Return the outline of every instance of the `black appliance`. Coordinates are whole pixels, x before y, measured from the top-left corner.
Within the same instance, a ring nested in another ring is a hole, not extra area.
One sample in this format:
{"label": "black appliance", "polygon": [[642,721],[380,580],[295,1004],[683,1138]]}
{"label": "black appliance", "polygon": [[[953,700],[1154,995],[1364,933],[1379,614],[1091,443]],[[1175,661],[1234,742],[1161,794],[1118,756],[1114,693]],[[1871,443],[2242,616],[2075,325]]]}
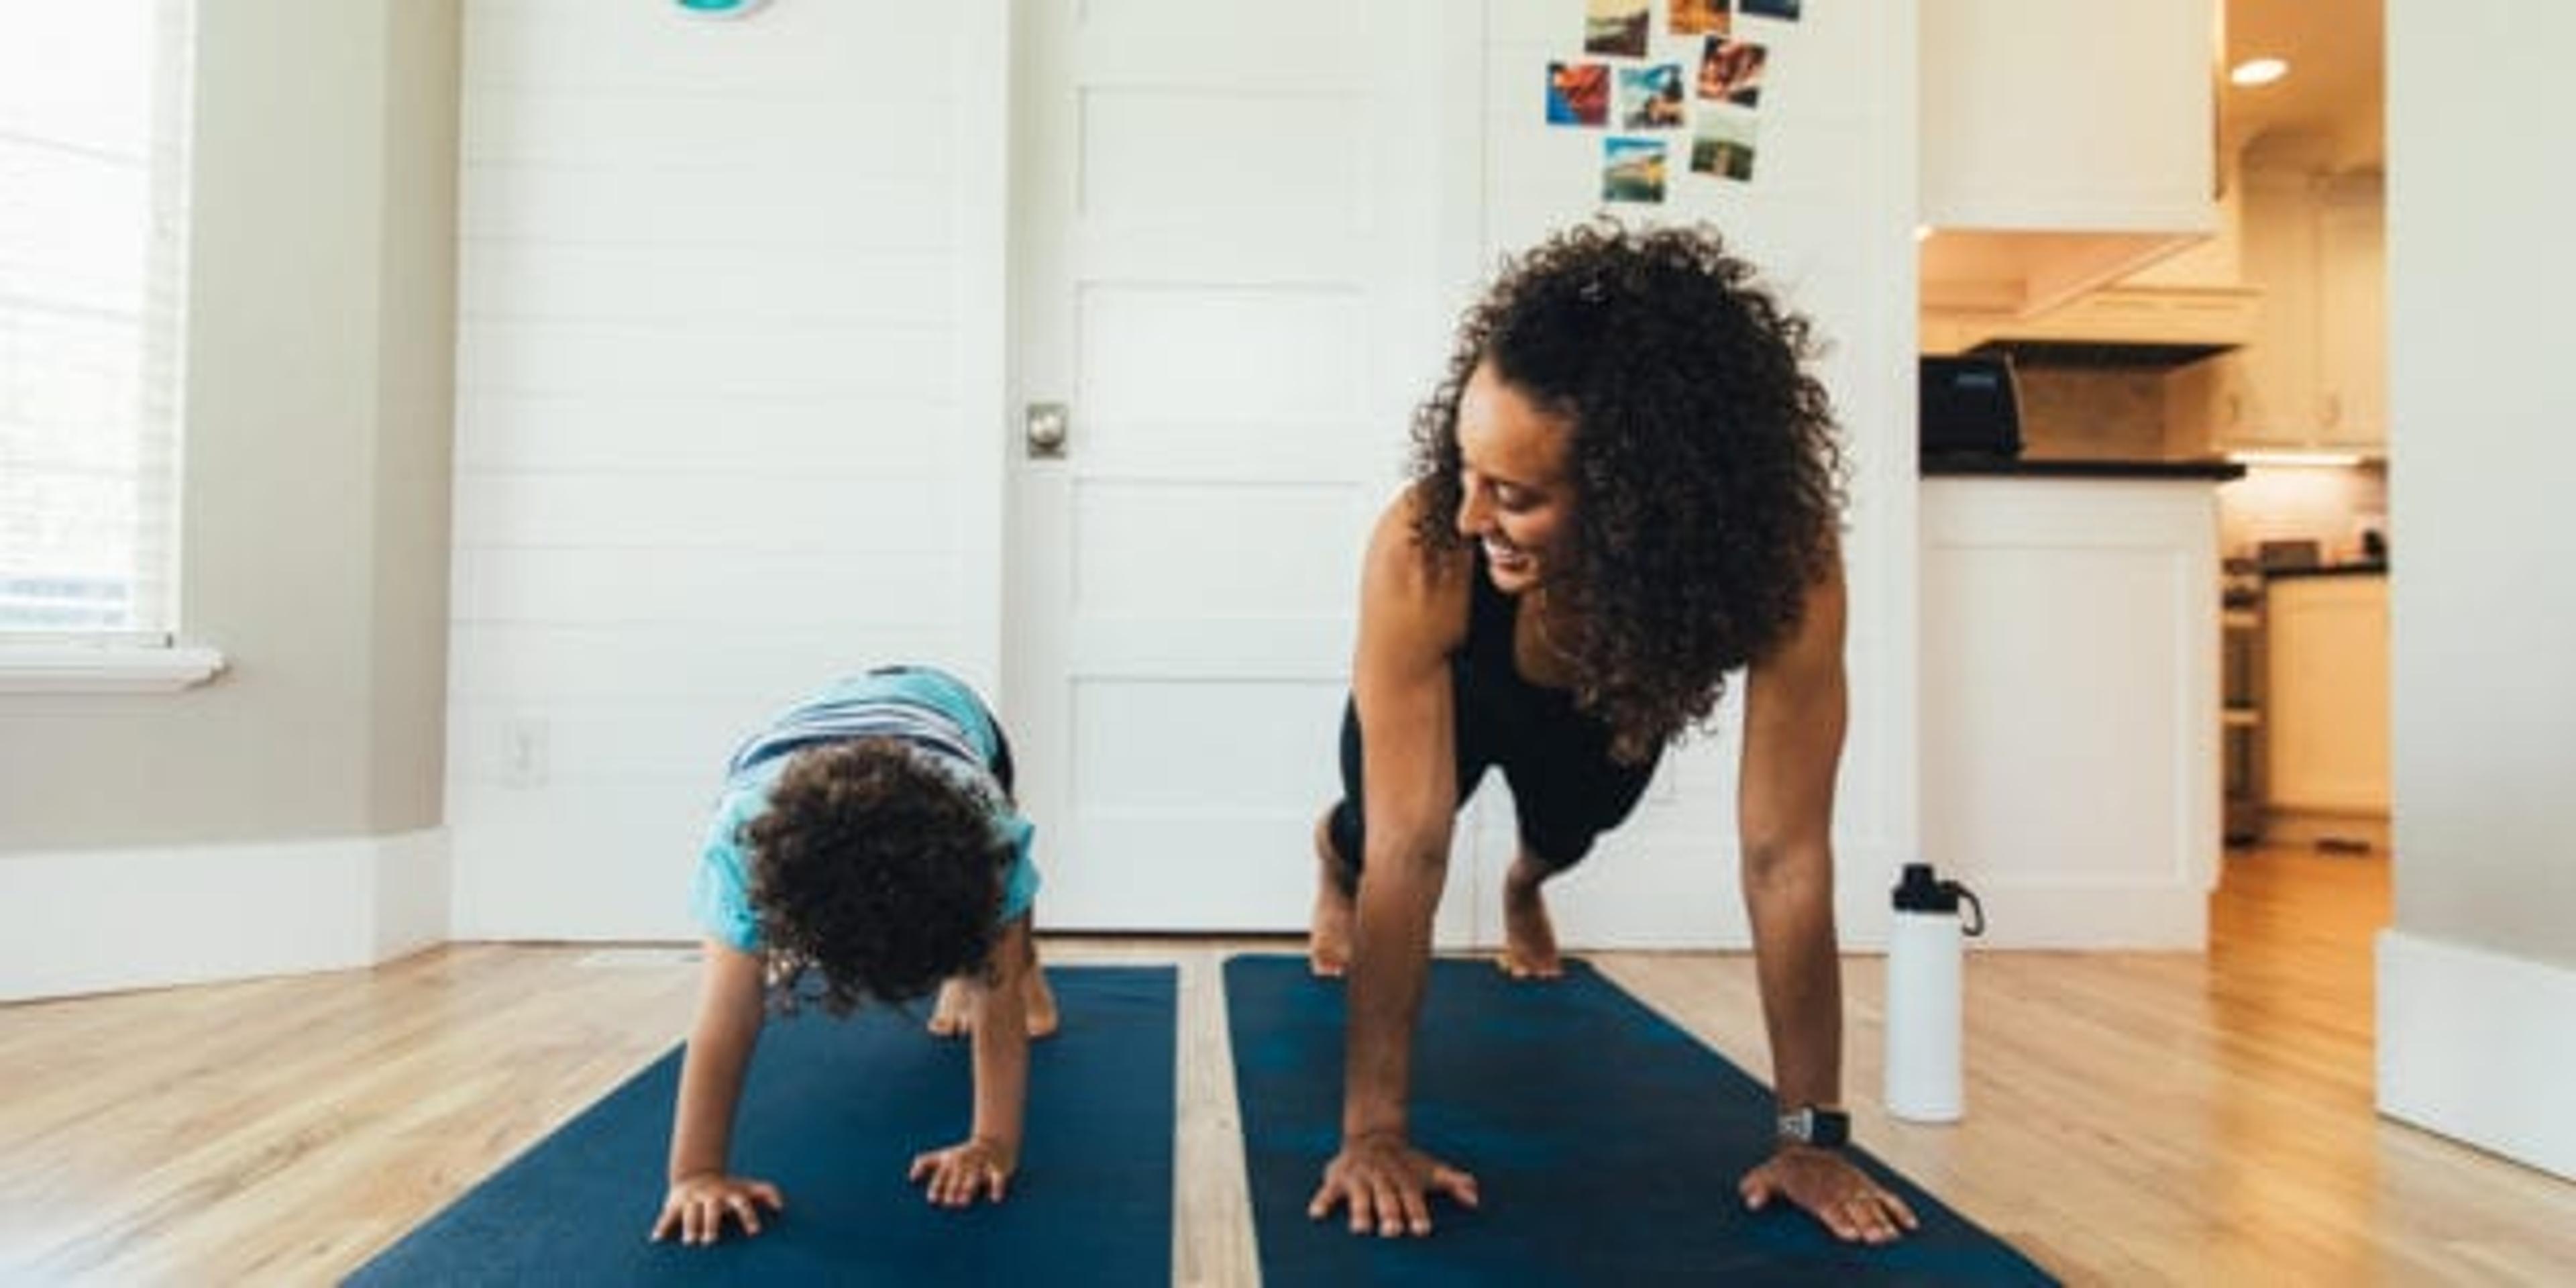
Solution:
{"label": "black appliance", "polygon": [[2018,391],[2011,360],[2002,354],[1968,354],[1951,356],[1922,356],[1919,371],[1919,447],[1924,457],[2013,458],[2023,448]]}

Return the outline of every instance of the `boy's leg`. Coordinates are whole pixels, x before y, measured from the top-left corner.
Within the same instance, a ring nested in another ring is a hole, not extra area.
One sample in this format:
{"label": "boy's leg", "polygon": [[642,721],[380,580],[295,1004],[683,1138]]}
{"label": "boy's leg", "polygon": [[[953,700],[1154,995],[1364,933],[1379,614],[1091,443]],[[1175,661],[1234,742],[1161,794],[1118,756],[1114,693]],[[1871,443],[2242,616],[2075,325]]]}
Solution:
{"label": "boy's leg", "polygon": [[1031,1039],[1045,1038],[1056,1032],[1060,1026],[1060,1018],[1055,997],[1043,971],[1034,937],[1028,939],[1028,962],[1022,978],[1022,986],[1027,1032]]}
{"label": "boy's leg", "polygon": [[[1029,1035],[1032,1039],[1048,1037],[1060,1028],[1060,1016],[1055,998],[1038,961],[1034,939],[1029,940],[1027,968],[1022,972],[1022,995]],[[972,1032],[975,1003],[974,982],[962,976],[943,982],[927,1027],[932,1035],[945,1038],[969,1036]]]}

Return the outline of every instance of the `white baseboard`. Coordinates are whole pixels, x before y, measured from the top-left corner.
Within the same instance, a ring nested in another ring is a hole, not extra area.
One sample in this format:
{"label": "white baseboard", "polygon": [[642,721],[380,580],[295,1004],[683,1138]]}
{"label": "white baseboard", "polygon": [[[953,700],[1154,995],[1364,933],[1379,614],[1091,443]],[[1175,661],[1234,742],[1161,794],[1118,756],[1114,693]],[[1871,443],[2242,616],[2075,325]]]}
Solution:
{"label": "white baseboard", "polygon": [[2381,1113],[2566,1178],[2576,1177],[2576,1077],[2576,969],[2489,952],[2391,929],[2378,936],[2377,1101]]}
{"label": "white baseboard", "polygon": [[448,836],[443,828],[402,834],[223,845],[0,855],[0,1002],[368,966],[446,939],[450,882]]}

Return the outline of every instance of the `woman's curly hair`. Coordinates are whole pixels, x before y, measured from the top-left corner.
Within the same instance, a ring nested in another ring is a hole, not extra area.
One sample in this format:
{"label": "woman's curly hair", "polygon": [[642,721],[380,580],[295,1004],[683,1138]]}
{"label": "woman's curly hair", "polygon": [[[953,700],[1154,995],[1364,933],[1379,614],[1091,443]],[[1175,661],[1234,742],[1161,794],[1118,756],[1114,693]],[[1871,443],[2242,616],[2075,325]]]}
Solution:
{"label": "woman's curly hair", "polygon": [[846,1014],[868,999],[897,1003],[927,995],[944,980],[982,965],[994,946],[1010,842],[994,824],[988,805],[972,789],[892,738],[864,738],[797,751],[773,788],[768,808],[745,827],[751,850],[750,897],[770,959],[771,997],[781,1010],[795,1010],[797,978],[809,967],[820,977],[820,1000],[833,1014]]}
{"label": "woman's curly hair", "polygon": [[1569,468],[1576,496],[1568,576],[1550,578],[1546,594],[1581,630],[1561,643],[1579,677],[1575,700],[1610,726],[1616,757],[1638,762],[1713,713],[1729,671],[1767,655],[1796,627],[1808,588],[1834,566],[1845,470],[1827,391],[1803,367],[1819,350],[1807,319],[1786,309],[1711,229],[1632,230],[1601,220],[1560,232],[1513,262],[1465,319],[1445,379],[1414,417],[1412,470],[1420,502],[1413,533],[1427,560],[1453,559],[1463,542],[1454,525],[1463,492],[1456,426],[1461,393],[1478,366],[1490,361],[1503,382],[1574,427]]}

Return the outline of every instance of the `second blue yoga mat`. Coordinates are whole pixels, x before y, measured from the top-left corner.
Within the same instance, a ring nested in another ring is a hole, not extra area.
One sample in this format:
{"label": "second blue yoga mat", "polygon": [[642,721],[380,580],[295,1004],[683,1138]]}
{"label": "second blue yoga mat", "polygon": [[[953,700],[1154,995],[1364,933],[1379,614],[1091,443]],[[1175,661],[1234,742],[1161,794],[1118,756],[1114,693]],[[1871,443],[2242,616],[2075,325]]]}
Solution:
{"label": "second blue yoga mat", "polygon": [[1874,1249],[1843,1244],[1783,1201],[1760,1214],[1744,1211],[1736,1184],[1773,1146],[1770,1090],[1579,962],[1555,983],[1511,982],[1486,961],[1435,961],[1414,1051],[1414,1143],[1477,1176],[1483,1207],[1472,1213],[1437,1199],[1431,1238],[1390,1240],[1349,1234],[1343,1213],[1316,1223],[1306,1207],[1338,1142],[1343,1081],[1344,985],[1310,978],[1304,958],[1253,956],[1226,963],[1226,995],[1261,1263],[1266,1288],[1336,1285],[1727,1283],[1778,1285],[2050,1284],[2050,1278],[2021,1254],[1865,1155],[1859,1161],[1912,1205],[1924,1228],[1900,1243]]}
{"label": "second blue yoga mat", "polygon": [[817,1009],[767,1024],[749,1074],[733,1140],[735,1169],[779,1184],[789,1205],[759,1237],[694,1248],[645,1239],[661,1199],[680,1053],[675,1050],[547,1137],[357,1272],[352,1284],[687,1284],[1168,1283],[1172,1241],[1175,972],[1169,967],[1051,968],[1064,1030],[1033,1046],[1027,1137],[1007,1202],[959,1211],[932,1207],[904,1174],[914,1154],[962,1140],[972,1117],[968,1043],[930,1039],[918,1016],[878,1009],[841,1021]]}

